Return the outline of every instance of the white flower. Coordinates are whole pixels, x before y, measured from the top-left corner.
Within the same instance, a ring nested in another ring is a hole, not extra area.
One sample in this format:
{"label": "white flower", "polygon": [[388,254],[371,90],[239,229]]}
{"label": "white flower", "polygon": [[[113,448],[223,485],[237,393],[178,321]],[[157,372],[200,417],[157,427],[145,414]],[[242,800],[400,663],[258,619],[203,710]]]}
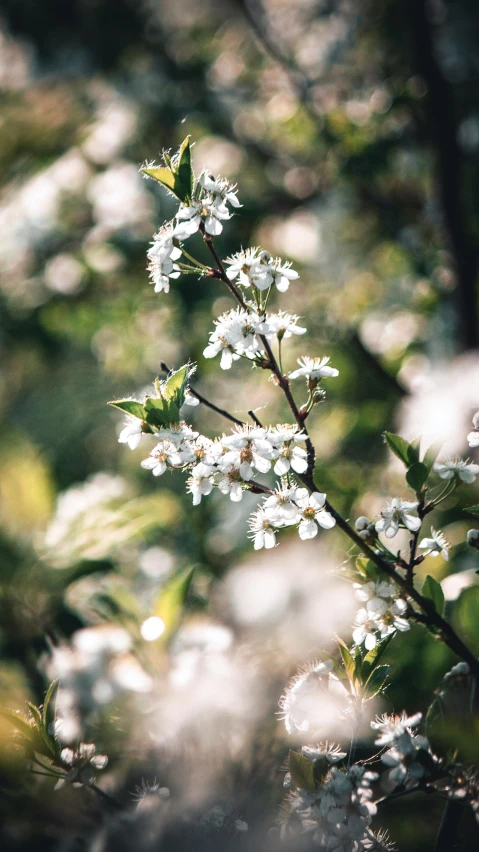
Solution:
{"label": "white flower", "polygon": [[170,278],[178,278],[180,274],[179,266],[175,262],[182,254],[181,249],[174,245],[174,231],[172,223],[168,223],[162,227],[158,233],[154,235],[154,241],[147,253],[149,261],[148,270],[154,285],[154,292],[169,292]]}
{"label": "white flower", "polygon": [[108,763],[108,759],[106,755],[96,754],[96,746],[92,744],[80,743],[76,752],[69,748],[63,748],[60,754],[60,758],[65,767],[69,767],[64,777],[60,778],[55,787],[55,791],[64,786],[67,781],[78,787],[84,785],[92,785],[95,781],[95,771],[104,769]]}
{"label": "white flower", "polygon": [[142,433],[142,421],[136,417],[134,418],[128,418],[127,424],[120,433],[118,440],[119,443],[127,443],[129,447],[133,450],[137,448],[140,442]]}
{"label": "white flower", "polygon": [[192,475],[187,481],[187,492],[193,494],[193,506],[200,505],[202,497],[210,494],[213,487],[213,477],[215,470],[213,466],[200,462],[193,468]]}
{"label": "white flower", "polygon": [[291,337],[293,334],[300,335],[306,333],[307,329],[297,325],[299,317],[280,310],[277,314],[268,314],[266,320],[264,332],[268,338],[275,336],[286,339]]}
{"label": "white flower", "polygon": [[449,552],[450,546],[444,535],[439,531],[437,531],[431,526],[431,538],[423,538],[419,544],[419,548],[427,550],[429,555],[435,557],[440,554],[445,560],[449,560]]}
{"label": "white flower", "polygon": [[397,533],[401,525],[410,531],[415,532],[420,528],[422,520],[407,513],[411,510],[417,509],[419,503],[402,501],[397,498],[393,498],[385,508],[381,512],[381,519],[377,521],[375,526],[377,532],[385,532],[386,538],[393,538]]}
{"label": "white flower", "polygon": [[298,490],[301,496],[307,495],[307,490],[294,487],[281,486],[280,488],[275,489],[274,493],[265,499],[262,507],[270,519],[271,523],[276,527],[282,527],[292,525],[298,522],[300,518],[300,513],[295,501]]}
{"label": "white flower", "polygon": [[218,465],[219,469],[227,471],[231,467],[238,469],[242,479],[246,481],[252,479],[254,468],[264,474],[271,469],[271,460],[275,455],[275,451],[267,436],[267,430],[258,427],[242,426],[237,428],[230,436],[224,436],[221,440],[226,452],[219,460]]}
{"label": "white flower", "polygon": [[250,287],[252,283],[251,273],[251,269],[258,259],[258,248],[253,247],[237,253],[224,261],[229,266],[226,270],[227,277],[231,280],[238,278],[242,286],[246,287]]}
{"label": "white flower", "polygon": [[269,269],[272,275],[274,284],[280,292],[286,292],[288,289],[291,281],[299,278],[299,274],[295,270],[291,269],[291,263],[284,263],[279,257],[271,260],[268,264]]}
{"label": "white flower", "polygon": [[383,581],[354,584],[356,597],[367,604],[356,613],[353,635],[353,640],[358,646],[364,643],[367,650],[371,650],[384,638],[397,630],[404,632],[410,629],[409,621],[404,617],[407,611],[407,601],[397,596],[395,587]]}
{"label": "white flower", "polygon": [[217,178],[205,171],[199,178],[199,183],[206,192],[215,197],[219,197],[222,202],[228,202],[232,207],[239,208],[242,206],[237,197],[237,191],[236,186],[231,184],[228,180],[219,177]]}
{"label": "white flower", "polygon": [[328,366],[329,361],[329,357],[313,358],[306,356],[298,359],[299,368],[289,374],[289,379],[295,379],[300,377],[304,377],[309,380],[319,380],[324,377],[338,377],[339,371],[335,368]]}
{"label": "white flower", "polygon": [[203,222],[207,234],[213,236],[219,235],[223,230],[223,226],[222,221],[232,217],[226,206],[218,196],[215,200],[211,195],[198,200],[194,200],[188,205],[181,205],[176,216],[178,223],[174,231],[174,235],[179,239],[185,239],[198,231]]}
{"label": "white flower", "polygon": [[299,474],[305,473],[308,467],[307,452],[302,447],[286,444],[279,451],[280,455],[274,466],[274,472],[280,476],[287,474],[290,468],[294,471]]}
{"label": "white flower", "polygon": [[434,469],[442,479],[448,480],[452,479],[456,476],[460,478],[464,483],[470,484],[474,482],[476,477],[479,473],[479,465],[468,462],[459,458],[447,458],[441,463],[434,463]]}
{"label": "white flower", "polygon": [[208,346],[204,350],[203,354],[205,358],[213,358],[221,352],[221,360],[220,365],[222,369],[229,369],[234,361],[239,359],[243,354],[252,357],[261,347],[261,342],[257,336],[263,321],[258,315],[239,308],[226,312],[215,321],[215,330],[210,334]]}
{"label": "white flower", "polygon": [[315,746],[306,745],[301,747],[301,752],[306,758],[312,762],[314,762],[324,757],[331,765],[341,761],[347,756],[347,752],[342,752],[338,745],[327,743],[320,743],[319,745]]}
{"label": "white flower", "polygon": [[276,545],[275,531],[271,523],[271,519],[261,507],[251,516],[248,522],[250,529],[250,537],[254,543],[254,549],[258,550],[263,548],[270,549]]}
{"label": "white flower", "polygon": [[418,725],[422,718],[422,714],[418,713],[409,718],[404,712],[401,716],[384,716],[371,723],[371,727],[380,733],[379,737],[374,741],[377,746],[389,746],[388,750],[380,758],[386,766],[391,767],[388,773],[389,779],[396,784],[403,783],[409,774],[413,778],[420,778],[424,773],[424,768],[416,759],[418,749],[429,751],[429,744],[426,738],[412,733],[412,729]]}
{"label": "white flower", "polygon": [[156,446],[150,454],[150,456],[142,461],[141,465],[144,469],[151,470],[154,476],[160,476],[167,470],[168,466],[173,467],[180,467],[184,464],[184,460],[179,452],[176,444],[170,440],[162,440]]}
{"label": "white flower", "polygon": [[[308,496],[306,489],[297,489],[296,497],[296,501],[301,511],[301,520],[299,526],[299,535],[302,540],[306,540],[315,537],[318,531],[318,525],[326,529],[330,529],[335,526],[336,521],[330,513],[324,509],[326,498],[326,494],[314,492]],[[307,493],[303,495],[298,496],[298,491],[303,491]]]}
{"label": "white flower", "polygon": [[[218,479],[217,484],[220,491],[225,495],[229,495],[232,502],[241,502],[243,495],[243,489],[242,480],[245,479],[237,468],[232,466],[228,469],[225,469],[222,476]],[[252,477],[245,477],[248,479]]]}
{"label": "white flower", "polygon": [[292,680],[280,701],[281,713],[287,733],[306,732],[313,734],[324,725],[324,711],[322,704],[325,700],[329,703],[334,702],[340,712],[347,712],[350,705],[350,696],[346,688],[333,672],[334,665],[332,660],[314,664],[309,666]]}
{"label": "white flower", "polygon": [[184,404],[193,407],[195,407],[199,405],[199,399],[195,396],[187,389],[185,392],[184,400]]}

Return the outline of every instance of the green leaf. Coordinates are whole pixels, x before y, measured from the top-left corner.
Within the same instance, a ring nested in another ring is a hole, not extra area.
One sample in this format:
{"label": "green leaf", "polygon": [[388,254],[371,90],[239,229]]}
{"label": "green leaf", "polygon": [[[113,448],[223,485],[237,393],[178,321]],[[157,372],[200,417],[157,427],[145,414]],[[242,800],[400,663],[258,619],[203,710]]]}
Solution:
{"label": "green leaf", "polygon": [[42,710],[42,724],[44,729],[48,728],[50,706],[54,695],[59,683],[59,679],[55,679],[50,685],[45,696],[45,698]]}
{"label": "green leaf", "polygon": [[388,646],[394,634],[391,634],[386,637],[367,653],[362,662],[361,672],[363,683],[366,683],[371,674],[378,665],[381,658]]}
{"label": "green leaf", "polygon": [[294,786],[307,791],[314,791],[316,786],[314,775],[314,765],[303,755],[294,751],[290,751],[288,758],[288,767],[291,774],[291,778]]}
{"label": "green leaf", "polygon": [[348,678],[352,681],[354,678],[355,672],[356,662],[354,658],[349,650],[347,646],[341,639],[337,638],[339,649],[344,665]]}
{"label": "green leaf", "polygon": [[475,516],[479,516],[479,505],[472,505],[474,506],[466,507],[465,510],[466,511]]}
{"label": "green leaf", "polygon": [[178,159],[177,175],[182,186],[188,188],[187,197],[191,197],[193,192],[194,180],[194,176],[191,164],[191,155],[190,138],[188,135],[179,148]]}
{"label": "green leaf", "polygon": [[444,594],[441,585],[435,578],[430,575],[428,575],[425,580],[421,591],[421,595],[432,602],[437,613],[441,615],[443,614],[445,601]]}
{"label": "green leaf", "polygon": [[164,399],[173,404],[179,409],[180,409],[184,402],[189,370],[189,365],[186,364],[169,376],[165,383],[162,391],[162,395]]}
{"label": "green leaf", "polygon": [[370,560],[366,557],[359,557],[355,560],[355,564],[358,571],[365,579],[370,580],[375,580],[377,577],[377,568],[375,564]]}
{"label": "green leaf", "polygon": [[175,404],[160,397],[148,397],[145,401],[145,406],[146,414],[145,418],[148,424],[154,427],[167,427],[171,425],[175,425],[179,424],[180,414],[179,408]]}
{"label": "green leaf", "polygon": [[40,730],[42,726],[42,716],[40,711],[38,707],[31,702],[27,701],[26,703],[32,715],[36,725]]}
{"label": "green leaf", "polygon": [[444,442],[435,442],[430,446],[426,452],[424,457],[423,462],[426,466],[429,474],[432,468],[434,463],[442,448]]}
{"label": "green leaf", "polygon": [[419,449],[412,444],[409,444],[405,439],[398,435],[388,432],[384,432],[384,437],[390,449],[405,465],[408,468],[419,461]]}
{"label": "green leaf", "polygon": [[31,740],[33,735],[35,734],[35,730],[24,716],[17,712],[0,706],[0,715],[11,723],[26,739]]}
{"label": "green leaf", "polygon": [[412,489],[417,493],[422,491],[424,485],[427,480],[429,471],[426,465],[420,462],[414,462],[408,470],[406,474],[406,480]]}
{"label": "green leaf", "polygon": [[136,400],[126,399],[122,400],[110,401],[108,404],[121,410],[139,419],[144,420],[146,419],[146,413],[144,405]]}
{"label": "green leaf", "polygon": [[368,693],[369,697],[373,697],[379,693],[383,688],[388,676],[390,669],[390,665],[378,665],[371,673],[365,685],[365,687]]}
{"label": "green leaf", "polygon": [[189,589],[194,571],[194,567],[183,571],[173,577],[161,590],[157,598],[153,608],[152,615],[160,618],[165,625],[165,630],[162,636],[165,637],[174,630],[179,623],[182,615],[183,606],[185,602]]}
{"label": "green leaf", "polygon": [[168,167],[158,167],[141,169],[143,173],[158,181],[181,201],[186,203],[191,197],[193,192],[194,180],[194,176],[191,164],[191,158],[190,137],[188,136],[181,145],[177,155],[171,160],[167,159]]}

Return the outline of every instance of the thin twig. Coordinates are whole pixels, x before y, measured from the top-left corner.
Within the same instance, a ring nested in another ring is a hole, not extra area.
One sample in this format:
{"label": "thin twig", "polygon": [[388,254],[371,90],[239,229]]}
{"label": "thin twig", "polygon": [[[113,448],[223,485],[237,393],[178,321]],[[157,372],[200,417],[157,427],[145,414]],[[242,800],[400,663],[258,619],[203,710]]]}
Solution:
{"label": "thin twig", "polygon": [[248,410],[248,413],[251,418],[254,422],[255,424],[261,428],[263,428],[262,424],[258,418],[257,417],[253,410]]}

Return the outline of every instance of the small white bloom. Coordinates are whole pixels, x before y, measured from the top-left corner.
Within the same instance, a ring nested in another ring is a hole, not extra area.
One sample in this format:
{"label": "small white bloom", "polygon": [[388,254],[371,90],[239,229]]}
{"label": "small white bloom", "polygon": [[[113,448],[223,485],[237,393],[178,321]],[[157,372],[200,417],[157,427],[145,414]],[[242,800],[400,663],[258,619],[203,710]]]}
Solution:
{"label": "small white bloom", "polygon": [[226,271],[227,277],[231,280],[238,278],[242,286],[246,287],[250,287],[252,283],[251,273],[251,269],[257,261],[259,249],[254,247],[237,253],[226,259],[227,268]]}
{"label": "small white bloom", "polygon": [[300,513],[296,501],[296,496],[304,497],[308,494],[307,489],[300,489],[293,487],[282,486],[274,490],[273,494],[266,498],[263,504],[263,509],[268,516],[275,527],[280,527],[292,525],[298,522],[300,518]]}
{"label": "small white bloom", "polygon": [[151,470],[154,476],[160,476],[166,471],[168,467],[183,467],[184,461],[181,455],[178,451],[178,447],[171,440],[161,440],[152,451],[149,457],[142,461],[141,465],[144,469]]}
{"label": "small white bloom", "polygon": [[136,417],[134,418],[128,418],[127,424],[120,433],[118,440],[119,443],[127,443],[129,447],[133,450],[137,448],[140,442],[142,433],[142,421]]}
{"label": "small white bloom", "polygon": [[332,515],[328,511],[324,509],[326,498],[326,494],[317,492],[313,492],[310,496],[300,497],[297,503],[301,511],[301,520],[299,526],[299,535],[302,540],[306,540],[315,537],[318,531],[318,525],[326,529],[330,529],[335,526],[336,522]]}
{"label": "small white bloom", "polygon": [[200,177],[198,182],[206,192],[216,198],[218,198],[223,202],[229,203],[232,207],[239,208],[242,206],[237,197],[237,191],[236,186],[231,184],[228,180],[219,177],[217,178],[205,171]]}
{"label": "small white bloom", "polygon": [[243,355],[253,357],[261,348],[261,342],[257,335],[260,330],[263,320],[256,314],[238,308],[225,313],[215,321],[215,329],[210,335],[208,345],[203,352],[204,358],[212,358],[221,353],[221,360],[220,365],[222,369],[229,369],[234,361],[239,359]]}
{"label": "small white bloom", "polygon": [[449,560],[449,553],[450,545],[443,534],[431,527],[431,538],[423,538],[419,544],[419,548],[428,551],[428,554],[435,557],[440,554],[445,560]]}
{"label": "small white bloom", "polygon": [[339,371],[335,368],[328,366],[329,361],[329,357],[313,358],[306,356],[298,359],[299,368],[289,374],[289,378],[292,379],[303,377],[309,380],[319,380],[324,377],[338,377]]}
{"label": "small white bloom", "polygon": [[213,236],[219,235],[223,230],[223,226],[222,221],[230,219],[231,215],[226,206],[219,197],[208,196],[198,200],[194,200],[188,205],[181,205],[176,216],[178,223],[174,231],[174,235],[179,239],[185,239],[198,231],[202,223],[207,234]]}
{"label": "small white bloom", "polygon": [[95,781],[95,777],[96,771],[100,771],[104,769],[108,762],[108,756],[96,753],[96,746],[93,744],[81,743],[76,751],[69,748],[62,749],[60,756],[61,761],[67,770],[65,775],[59,779],[55,786],[55,791],[64,786],[67,782],[72,783],[76,787],[87,785],[92,785]]}
{"label": "small white bloom", "polygon": [[442,479],[449,480],[457,476],[464,482],[468,484],[472,484],[479,473],[479,465],[468,462],[459,458],[447,458],[441,463],[434,463],[434,469]]}
{"label": "small white bloom", "polygon": [[261,507],[251,516],[248,522],[250,529],[250,537],[254,543],[254,549],[258,550],[263,548],[270,549],[276,545],[275,530],[272,524],[271,519]]}
{"label": "small white bloom", "polygon": [[193,494],[193,506],[200,505],[202,497],[210,494],[213,488],[214,476],[215,470],[213,466],[200,462],[193,468],[192,475],[187,481],[187,493]]}
{"label": "small white bloom", "polygon": [[264,332],[268,338],[277,336],[283,339],[288,339],[293,335],[301,335],[306,333],[307,329],[296,324],[300,318],[296,315],[288,313],[280,310],[277,314],[268,314],[266,319]]}
{"label": "small white bloom", "polygon": [[409,511],[417,509],[419,503],[413,502],[402,501],[397,498],[393,498],[385,508],[381,512],[381,519],[377,521],[375,526],[377,532],[384,532],[387,538],[393,538],[397,533],[401,525],[410,531],[415,532],[421,527],[422,520],[409,514]]}

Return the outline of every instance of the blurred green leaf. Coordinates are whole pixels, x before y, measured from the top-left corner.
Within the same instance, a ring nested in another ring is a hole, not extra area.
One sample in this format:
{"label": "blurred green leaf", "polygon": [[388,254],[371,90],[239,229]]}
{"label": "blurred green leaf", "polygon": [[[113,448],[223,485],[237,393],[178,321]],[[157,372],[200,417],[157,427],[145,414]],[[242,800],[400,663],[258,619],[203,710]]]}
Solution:
{"label": "blurred green leaf", "polygon": [[444,594],[441,585],[435,578],[430,575],[428,575],[425,580],[421,592],[424,597],[432,602],[436,611],[441,615],[443,614],[445,602]]}
{"label": "blurred green leaf", "polygon": [[49,720],[50,706],[54,696],[59,683],[59,679],[54,679],[50,685],[45,696],[45,698],[42,710],[41,723],[44,729],[47,730],[48,728]]}
{"label": "blurred green leaf", "polygon": [[464,511],[466,511],[475,516],[479,516],[479,505],[474,505],[472,506],[466,507]]}
{"label": "blurred green leaf", "polygon": [[288,766],[294,787],[313,792],[316,787],[313,763],[303,755],[294,751],[290,751],[288,758]]}
{"label": "blurred green leaf", "polygon": [[346,644],[339,638],[337,638],[339,648],[346,672],[350,680],[353,681],[355,673],[356,662],[354,658],[348,648]]}
{"label": "blurred green leaf", "polygon": [[194,567],[183,571],[175,576],[163,587],[158,596],[153,607],[152,615],[160,618],[165,625],[165,632],[162,634],[164,638],[173,631],[179,623],[182,615],[183,606],[185,602],[194,572]]}
{"label": "blurred green leaf", "polygon": [[358,557],[355,561],[356,568],[363,577],[368,580],[373,580],[377,578],[377,568],[373,562],[366,557]]}

